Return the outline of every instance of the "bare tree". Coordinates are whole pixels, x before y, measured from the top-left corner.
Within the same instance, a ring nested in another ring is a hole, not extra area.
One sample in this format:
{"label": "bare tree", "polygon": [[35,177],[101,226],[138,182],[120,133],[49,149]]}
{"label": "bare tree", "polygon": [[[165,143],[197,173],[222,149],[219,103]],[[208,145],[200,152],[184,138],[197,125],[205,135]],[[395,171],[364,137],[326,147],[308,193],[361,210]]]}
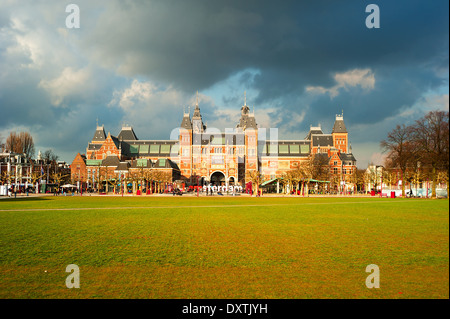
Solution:
{"label": "bare tree", "polygon": [[16,153],[22,153],[22,147],[20,139],[17,133],[15,132],[10,132],[6,140],[6,145],[5,147],[8,151]]}
{"label": "bare tree", "polygon": [[388,163],[384,164],[387,166],[397,167],[400,171],[402,175],[402,197],[405,198],[405,189],[404,176],[408,166],[415,158],[417,153],[417,149],[416,145],[412,140],[412,129],[408,127],[404,125],[397,125],[395,129],[388,133],[387,139],[380,142],[380,145],[383,151],[388,153],[387,158]]}
{"label": "bare tree", "polygon": [[431,169],[432,189],[432,198],[436,198],[437,173],[440,168],[448,171],[449,165],[449,112],[439,111],[430,112],[422,118],[416,121],[416,123],[413,127],[413,132],[412,137],[414,141],[418,145],[421,155],[422,153],[421,162],[425,165],[429,165]]}
{"label": "bare tree", "polygon": [[33,139],[29,132],[20,132],[19,134],[19,138],[21,142],[22,147],[22,151],[28,159],[32,158],[34,156],[35,150]]}
{"label": "bare tree", "polygon": [[35,151],[33,139],[30,133],[26,132],[22,132],[18,133],[14,132],[10,132],[6,140],[5,149],[15,153],[24,154],[28,159],[34,156]]}

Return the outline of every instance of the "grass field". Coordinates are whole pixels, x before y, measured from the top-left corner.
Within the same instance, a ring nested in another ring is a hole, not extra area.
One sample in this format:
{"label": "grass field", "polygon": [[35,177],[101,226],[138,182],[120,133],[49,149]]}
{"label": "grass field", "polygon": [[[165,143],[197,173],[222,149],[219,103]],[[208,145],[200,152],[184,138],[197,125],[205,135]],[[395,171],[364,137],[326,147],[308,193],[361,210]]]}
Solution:
{"label": "grass field", "polygon": [[[246,298],[250,299],[269,298],[449,298],[449,200],[358,198],[329,198],[167,197],[84,197],[47,197],[0,200],[0,298],[221,298]],[[68,274],[65,270],[68,264],[77,264],[80,270],[80,289],[68,289],[64,283]],[[368,275],[365,271],[368,264],[377,264],[380,270],[380,289],[367,289],[365,282]]]}

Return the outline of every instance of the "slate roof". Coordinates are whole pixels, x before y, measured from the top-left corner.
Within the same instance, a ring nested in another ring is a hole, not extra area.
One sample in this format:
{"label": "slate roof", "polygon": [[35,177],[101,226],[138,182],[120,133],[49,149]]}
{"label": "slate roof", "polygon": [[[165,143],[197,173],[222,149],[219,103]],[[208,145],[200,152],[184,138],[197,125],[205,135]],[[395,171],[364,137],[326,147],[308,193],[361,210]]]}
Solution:
{"label": "slate roof", "polygon": [[128,162],[120,162],[118,166],[117,166],[115,170],[120,171],[127,171],[130,166],[130,163]]}
{"label": "slate roof", "polygon": [[129,167],[132,168],[153,168],[152,161],[148,159],[139,159],[137,160],[132,160]]}
{"label": "slate roof", "polygon": [[322,146],[333,146],[333,138],[331,134],[323,134],[319,135],[312,135],[312,143],[313,147]]}
{"label": "slate roof", "polygon": [[103,141],[107,138],[106,137],[105,131],[103,126],[97,126],[97,128],[94,134],[92,141]]}
{"label": "slate roof", "polygon": [[254,115],[249,113],[249,108],[247,105],[243,105],[241,109],[241,117],[239,122],[237,126],[236,127],[241,129],[252,128],[257,129],[257,124]]}
{"label": "slate roof", "polygon": [[323,134],[323,130],[322,132],[321,128],[311,128],[308,134],[305,138],[305,140],[311,140],[311,136],[314,134],[315,135],[321,135]]}
{"label": "slate roof", "polygon": [[119,141],[123,140],[127,141],[128,140],[138,140],[137,136],[136,136],[134,131],[132,127],[127,126],[123,126],[118,136],[117,137]]}
{"label": "slate roof", "polygon": [[192,122],[191,124],[190,114],[185,113],[182,120],[180,127],[188,130],[192,129]]}
{"label": "slate roof", "polygon": [[101,166],[112,166],[117,167],[120,163],[119,158],[115,155],[111,155],[109,156],[108,156],[102,161]]}
{"label": "slate roof", "polygon": [[167,158],[162,158],[164,159],[159,159],[153,163],[153,168],[169,168],[178,169],[178,167],[176,163]]}
{"label": "slate roof", "polygon": [[332,133],[347,133],[347,131],[342,117],[337,116],[332,131]]}
{"label": "slate roof", "polygon": [[341,153],[339,157],[340,157],[340,158],[343,162],[347,162],[351,161],[356,162],[356,160],[354,156],[352,155],[354,154],[348,153]]}
{"label": "slate roof", "polygon": [[90,143],[88,145],[88,150],[99,150],[101,148],[102,144],[98,144]]}

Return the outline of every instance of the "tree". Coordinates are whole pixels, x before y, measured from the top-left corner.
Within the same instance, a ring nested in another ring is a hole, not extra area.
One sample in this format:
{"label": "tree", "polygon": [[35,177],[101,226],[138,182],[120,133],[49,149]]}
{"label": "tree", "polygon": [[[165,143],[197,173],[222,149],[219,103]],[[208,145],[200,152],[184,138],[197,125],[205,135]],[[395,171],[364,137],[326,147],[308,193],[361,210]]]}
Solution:
{"label": "tree", "polygon": [[34,156],[35,150],[33,139],[29,132],[20,132],[19,135],[22,145],[22,151],[28,159],[32,158]]}
{"label": "tree", "polygon": [[[45,175],[46,174],[42,174],[40,170],[38,171],[33,171],[30,176],[31,182],[33,185],[34,186],[36,185],[37,181],[41,180]],[[36,193],[38,192],[38,188],[36,186]]]}
{"label": "tree", "polygon": [[42,156],[42,159],[46,161],[48,163],[56,163],[59,158],[59,156],[54,153],[52,149],[47,149]]}
{"label": "tree", "polygon": [[403,179],[409,163],[413,161],[416,156],[417,152],[417,148],[415,144],[411,139],[412,135],[412,131],[411,127],[408,127],[404,125],[397,125],[395,129],[388,133],[387,139],[381,141],[380,145],[383,151],[388,153],[387,156],[385,166],[396,167],[401,171],[402,177],[402,197],[405,198],[405,184]]}
{"label": "tree", "polygon": [[32,136],[27,132],[22,132],[18,133],[14,132],[10,132],[6,140],[5,148],[13,153],[24,154],[28,159],[33,157],[35,152],[34,144]]}
{"label": "tree", "polygon": [[[449,167],[449,112],[439,111],[432,111],[417,121],[413,127],[412,139],[417,145],[420,152],[423,156],[421,158],[421,163],[425,165],[429,165],[431,169],[432,189],[432,198],[436,198],[437,173],[439,169],[448,171]],[[447,186],[447,194],[448,192],[448,184]]]}
{"label": "tree", "polygon": [[365,190],[365,183],[366,185],[365,174],[366,170],[362,169],[355,169],[355,171],[354,172],[356,181],[357,189],[361,191],[361,190]]}
{"label": "tree", "polygon": [[62,182],[66,181],[68,176],[70,176],[70,174],[63,174],[59,172],[56,173],[56,172],[51,175],[54,182],[57,186],[59,188]]}
{"label": "tree", "polygon": [[144,180],[146,181],[147,187],[147,191],[151,194],[153,193],[152,186],[153,181],[154,177],[154,173],[153,169],[146,169],[144,173]]}
{"label": "tree", "polygon": [[118,174],[114,174],[113,178],[109,180],[109,185],[110,183],[113,187],[113,193],[117,193],[117,186],[119,185],[120,181],[119,176]]}
{"label": "tree", "polygon": [[247,179],[251,181],[252,183],[252,189],[253,191],[253,186],[256,185],[256,194],[259,195],[259,186],[264,180],[264,175],[262,174],[257,170],[249,170],[247,173]]}

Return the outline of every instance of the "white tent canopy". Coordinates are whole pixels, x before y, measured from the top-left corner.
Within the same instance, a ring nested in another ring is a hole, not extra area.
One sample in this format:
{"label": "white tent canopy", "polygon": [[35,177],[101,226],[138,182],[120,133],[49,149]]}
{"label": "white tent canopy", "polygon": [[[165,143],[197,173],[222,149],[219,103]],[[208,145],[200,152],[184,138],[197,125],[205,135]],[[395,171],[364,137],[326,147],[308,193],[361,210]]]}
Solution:
{"label": "white tent canopy", "polygon": [[77,186],[69,184],[64,184],[66,185],[60,186],[64,188],[77,187]]}

